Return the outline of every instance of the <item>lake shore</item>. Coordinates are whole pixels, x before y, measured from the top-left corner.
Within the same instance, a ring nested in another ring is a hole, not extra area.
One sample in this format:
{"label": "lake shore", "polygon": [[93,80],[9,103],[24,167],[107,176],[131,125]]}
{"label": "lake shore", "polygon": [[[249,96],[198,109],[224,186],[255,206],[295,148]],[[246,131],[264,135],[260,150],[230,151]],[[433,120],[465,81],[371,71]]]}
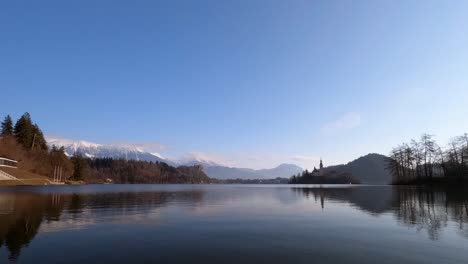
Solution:
{"label": "lake shore", "polygon": [[62,182],[55,182],[51,179],[45,176],[44,176],[24,170],[16,168],[6,167],[0,167],[0,171],[3,175],[2,180],[0,180],[0,186],[33,186],[56,185],[80,185],[87,184],[83,181],[73,181],[69,180]]}

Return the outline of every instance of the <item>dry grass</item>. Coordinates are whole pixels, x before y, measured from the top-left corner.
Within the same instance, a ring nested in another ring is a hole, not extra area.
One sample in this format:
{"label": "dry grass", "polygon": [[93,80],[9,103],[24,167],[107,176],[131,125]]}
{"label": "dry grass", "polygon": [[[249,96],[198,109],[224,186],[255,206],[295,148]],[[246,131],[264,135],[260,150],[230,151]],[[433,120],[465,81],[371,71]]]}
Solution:
{"label": "dry grass", "polygon": [[33,173],[24,170],[13,168],[4,167],[0,167],[0,171],[1,170],[17,178],[18,179],[17,181],[13,180],[8,180],[0,181],[0,185],[8,185],[6,186],[13,185],[45,185],[49,184],[49,179],[46,177]]}
{"label": "dry grass", "polygon": [[1,180],[0,182],[0,186],[11,186],[22,185],[21,182],[20,182],[17,180]]}

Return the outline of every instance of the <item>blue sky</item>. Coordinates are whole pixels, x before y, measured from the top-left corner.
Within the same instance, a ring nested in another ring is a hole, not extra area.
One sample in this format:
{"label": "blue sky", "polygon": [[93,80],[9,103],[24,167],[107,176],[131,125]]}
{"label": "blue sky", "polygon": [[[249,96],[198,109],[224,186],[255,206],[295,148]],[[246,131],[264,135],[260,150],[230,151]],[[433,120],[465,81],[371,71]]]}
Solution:
{"label": "blue sky", "polygon": [[317,164],[317,159],[322,156],[326,164],[343,163],[370,152],[386,153],[395,145],[426,132],[435,134],[442,144],[452,137],[468,131],[468,1],[304,1],[250,0],[228,1],[213,0],[185,1],[180,0],[162,1],[3,1],[0,5],[0,82],[1,95],[0,116],[9,113],[16,118],[28,110],[47,135],[104,143],[127,142],[146,144],[164,156],[177,158],[190,153],[230,165],[258,168],[271,167],[283,162],[289,162],[310,168]]}

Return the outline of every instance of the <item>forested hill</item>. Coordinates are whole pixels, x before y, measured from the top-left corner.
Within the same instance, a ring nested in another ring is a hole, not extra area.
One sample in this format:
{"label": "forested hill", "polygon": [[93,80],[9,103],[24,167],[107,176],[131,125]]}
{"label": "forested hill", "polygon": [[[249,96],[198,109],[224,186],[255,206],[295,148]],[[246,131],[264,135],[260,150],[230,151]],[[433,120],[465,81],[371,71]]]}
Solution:
{"label": "forested hill", "polygon": [[386,169],[388,157],[380,154],[373,153],[361,157],[355,160],[343,165],[332,166],[324,168],[325,175],[331,175],[335,174],[346,173],[350,174],[353,178],[357,180],[363,184],[390,184],[392,181],[392,176],[390,170]]}
{"label": "forested hill", "polygon": [[162,162],[153,162],[130,160],[106,158],[98,158],[94,159],[86,159],[88,170],[86,180],[88,182],[107,182],[111,181],[115,183],[210,183],[211,179],[206,175],[201,166],[186,166],[174,167]]}

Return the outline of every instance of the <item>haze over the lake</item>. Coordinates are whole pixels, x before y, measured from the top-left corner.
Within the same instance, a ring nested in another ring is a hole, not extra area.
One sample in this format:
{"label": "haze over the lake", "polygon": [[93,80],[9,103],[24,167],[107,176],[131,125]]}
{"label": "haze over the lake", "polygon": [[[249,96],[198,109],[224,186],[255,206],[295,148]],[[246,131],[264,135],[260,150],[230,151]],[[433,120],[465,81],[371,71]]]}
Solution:
{"label": "haze over the lake", "polygon": [[100,143],[133,144],[172,159],[198,157],[225,165],[254,168],[270,168],[285,162],[312,169],[321,157],[329,164],[343,163],[370,152],[388,154],[392,146],[424,132],[436,135],[439,142],[445,144],[451,137],[468,131],[466,103],[468,99],[468,0],[440,1],[436,0],[404,1],[169,1],[52,1],[5,1],[0,4],[0,113],[10,113],[15,120],[26,111],[30,112],[48,136],[76,139]]}

